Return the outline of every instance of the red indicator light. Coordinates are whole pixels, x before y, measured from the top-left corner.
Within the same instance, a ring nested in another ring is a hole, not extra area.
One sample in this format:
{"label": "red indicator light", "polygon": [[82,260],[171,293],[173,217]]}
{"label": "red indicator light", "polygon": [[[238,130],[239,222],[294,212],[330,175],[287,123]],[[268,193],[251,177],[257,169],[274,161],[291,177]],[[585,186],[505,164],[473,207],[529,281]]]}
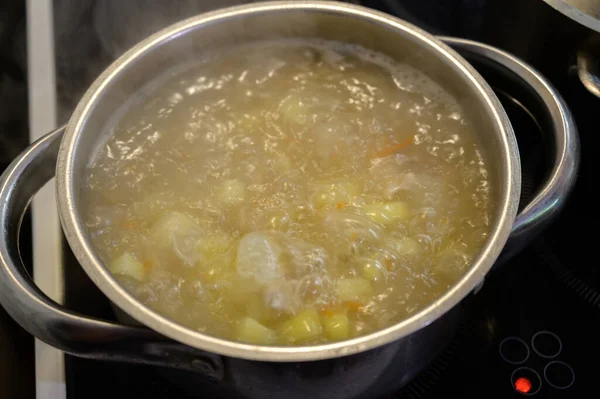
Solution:
{"label": "red indicator light", "polygon": [[522,377],[521,377],[516,380],[514,384],[517,391],[522,393],[526,393],[530,392],[532,388],[532,384],[530,380],[526,378]]}

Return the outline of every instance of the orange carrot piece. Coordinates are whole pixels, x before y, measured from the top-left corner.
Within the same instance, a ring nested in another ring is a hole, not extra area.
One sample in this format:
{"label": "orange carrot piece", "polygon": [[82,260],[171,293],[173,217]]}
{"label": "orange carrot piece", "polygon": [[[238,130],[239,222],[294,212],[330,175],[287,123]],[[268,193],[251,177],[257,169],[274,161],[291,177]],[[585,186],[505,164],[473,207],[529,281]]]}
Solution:
{"label": "orange carrot piece", "polygon": [[395,153],[412,143],[414,139],[414,136],[410,136],[409,138],[396,145],[393,146],[385,149],[377,153],[376,156],[378,158],[386,157],[387,156]]}
{"label": "orange carrot piece", "polygon": [[349,204],[346,202],[339,202],[341,203],[337,203],[337,207],[338,209],[342,209]]}
{"label": "orange carrot piece", "polygon": [[125,230],[131,230],[136,228],[140,226],[141,224],[141,222],[136,220],[128,219],[121,223],[121,228]]}
{"label": "orange carrot piece", "polygon": [[152,263],[150,261],[146,261],[142,263],[144,268],[147,272],[151,270],[152,268]]}
{"label": "orange carrot piece", "polygon": [[330,317],[334,315],[335,315],[335,313],[331,308],[323,307],[320,311],[321,316]]}
{"label": "orange carrot piece", "polygon": [[384,261],[385,266],[388,271],[392,271],[393,269],[393,259],[389,258],[386,258]]}
{"label": "orange carrot piece", "polygon": [[358,312],[362,307],[362,304],[356,301],[345,301],[343,304],[347,309],[354,312]]}

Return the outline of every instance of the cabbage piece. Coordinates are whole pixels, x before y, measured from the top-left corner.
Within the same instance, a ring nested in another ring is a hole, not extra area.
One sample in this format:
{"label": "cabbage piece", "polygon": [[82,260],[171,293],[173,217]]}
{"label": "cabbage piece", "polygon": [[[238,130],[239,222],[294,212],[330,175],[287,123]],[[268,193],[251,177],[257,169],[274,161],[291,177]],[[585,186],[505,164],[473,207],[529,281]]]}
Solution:
{"label": "cabbage piece", "polygon": [[252,232],[243,236],[238,246],[237,257],[237,272],[244,277],[254,278],[257,282],[265,284],[280,278],[286,278],[290,280],[298,279],[315,270],[324,270],[328,258],[325,249],[302,240],[289,237],[283,233],[267,231],[261,232]]}
{"label": "cabbage piece", "polygon": [[293,239],[281,233],[268,231],[249,233],[242,237],[238,246],[236,270],[241,277],[250,279],[262,287],[264,303],[267,308],[278,311],[293,314],[297,312],[302,305],[303,292],[307,283],[307,279],[321,280],[326,272],[327,254],[323,248],[311,244],[299,239]]}
{"label": "cabbage piece", "polygon": [[173,212],[157,220],[151,228],[147,238],[147,244],[148,252],[154,264],[157,264],[163,267],[169,267],[174,264],[183,264],[186,266],[193,266],[198,259],[198,254],[196,246],[200,238],[207,235],[207,231],[196,224],[193,219],[179,212]]}
{"label": "cabbage piece", "polygon": [[243,236],[238,246],[237,257],[237,271],[239,275],[247,278],[251,278],[261,284],[266,284],[284,276],[284,271],[281,262],[281,256],[283,252],[283,248],[278,241],[276,236],[262,232],[252,232]]}
{"label": "cabbage piece", "polygon": [[277,311],[292,314],[296,313],[298,309],[302,306],[302,301],[297,289],[295,282],[284,280],[286,279],[279,279],[268,286],[264,288],[263,295],[265,307]]}

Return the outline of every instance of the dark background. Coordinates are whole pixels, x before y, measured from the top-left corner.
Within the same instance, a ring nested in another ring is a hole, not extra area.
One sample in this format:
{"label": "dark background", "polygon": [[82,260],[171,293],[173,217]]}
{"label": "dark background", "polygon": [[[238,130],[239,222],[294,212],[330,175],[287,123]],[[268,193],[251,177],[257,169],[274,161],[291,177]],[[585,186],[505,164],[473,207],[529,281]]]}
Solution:
{"label": "dark background", "polygon": [[[20,0],[0,0],[0,170],[4,170],[10,162],[28,144],[28,114],[26,68],[25,3]],[[34,361],[34,339],[25,333],[8,315],[0,306],[0,398],[6,399],[19,398],[29,399],[35,396]],[[29,240],[24,240],[22,247],[23,257],[31,265],[31,245]],[[29,225],[26,220],[24,235],[28,237]]]}

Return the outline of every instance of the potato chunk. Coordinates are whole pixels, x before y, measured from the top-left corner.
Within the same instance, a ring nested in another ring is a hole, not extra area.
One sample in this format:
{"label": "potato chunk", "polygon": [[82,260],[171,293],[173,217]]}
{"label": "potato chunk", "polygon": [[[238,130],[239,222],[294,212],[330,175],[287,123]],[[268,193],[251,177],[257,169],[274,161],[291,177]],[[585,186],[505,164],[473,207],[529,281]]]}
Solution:
{"label": "potato chunk", "polygon": [[315,310],[311,309],[306,309],[294,317],[283,324],[280,334],[283,340],[287,343],[295,343],[305,341],[316,338],[322,334],[323,330],[319,316]]}
{"label": "potato chunk", "polygon": [[377,259],[371,258],[361,259],[362,267],[362,276],[366,279],[370,281],[377,281],[382,280],[385,276],[385,268],[381,262]]}
{"label": "potato chunk", "polygon": [[326,334],[329,339],[337,341],[349,338],[349,320],[346,314],[342,313],[334,313],[330,315],[326,315],[322,317],[322,323],[324,330]]}
{"label": "potato chunk", "polygon": [[370,282],[363,278],[350,278],[346,279],[342,279],[337,281],[335,285],[335,292],[339,300],[346,301],[358,301],[363,300],[367,297],[373,292],[373,288]]}
{"label": "potato chunk", "polygon": [[251,318],[246,317],[240,320],[236,328],[235,335],[235,339],[245,342],[254,344],[265,345],[273,344],[276,340],[277,337],[275,331],[268,328]]}
{"label": "potato chunk", "polygon": [[411,215],[409,206],[404,202],[388,202],[390,203],[378,204],[374,204],[366,205],[362,207],[363,212],[371,218],[374,222],[385,225],[408,219]]}
{"label": "potato chunk", "polygon": [[129,276],[139,281],[144,280],[146,273],[145,269],[142,263],[135,258],[131,253],[126,252],[120,256],[110,263],[108,267],[110,271],[114,274],[118,274],[125,275]]}

